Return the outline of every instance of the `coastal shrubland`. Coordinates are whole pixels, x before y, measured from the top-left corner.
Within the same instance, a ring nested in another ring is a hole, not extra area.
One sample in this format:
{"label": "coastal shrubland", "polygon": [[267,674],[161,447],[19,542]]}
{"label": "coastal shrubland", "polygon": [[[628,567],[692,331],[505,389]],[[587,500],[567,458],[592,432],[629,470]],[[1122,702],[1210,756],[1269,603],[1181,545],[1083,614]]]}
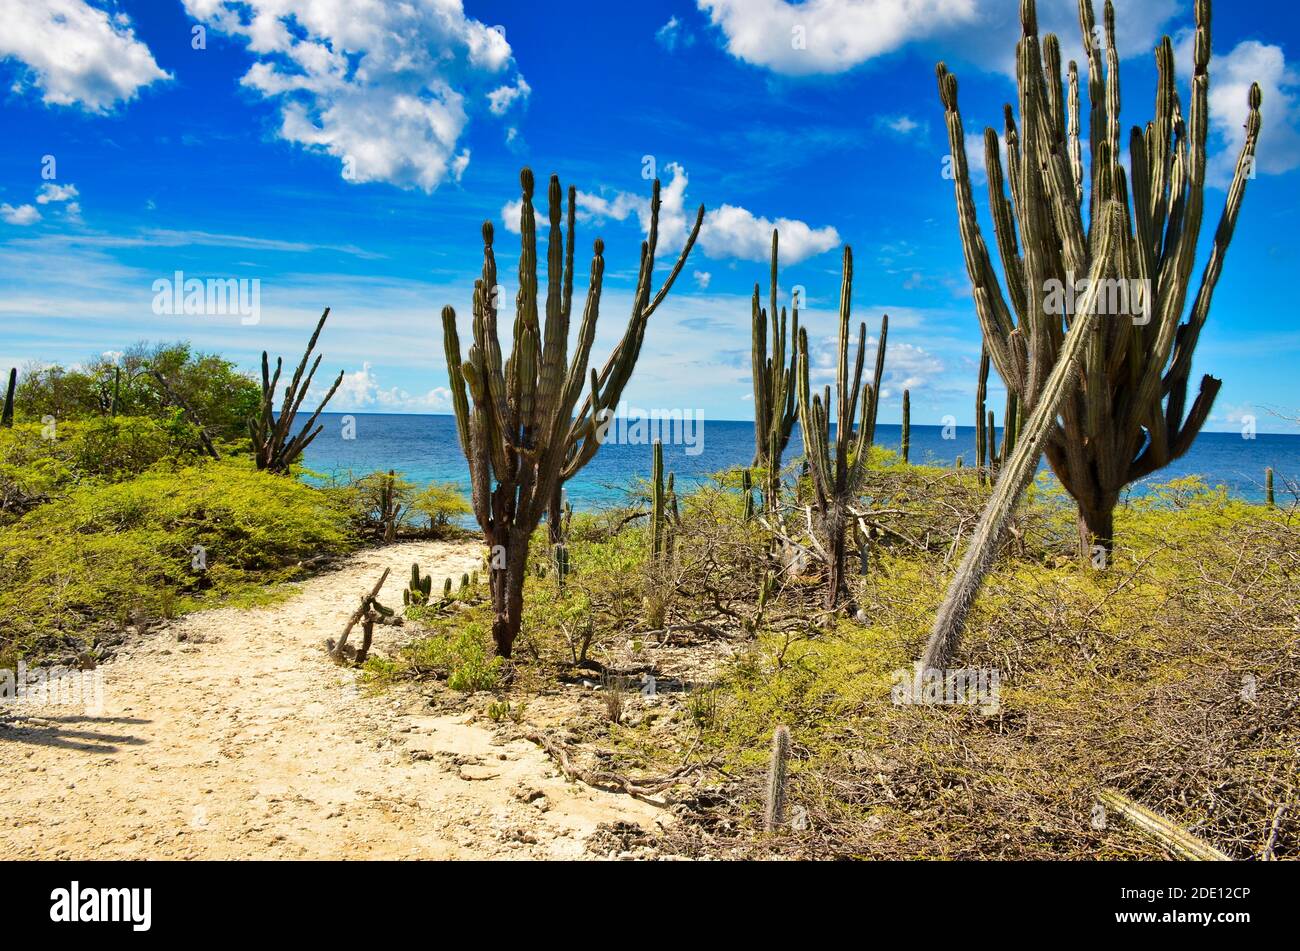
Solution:
{"label": "coastal shrubland", "polygon": [[[991,691],[966,704],[900,703],[956,555],[955,538],[970,532],[988,492],[977,472],[906,466],[877,449],[861,503],[873,536],[865,572],[855,556],[847,580],[860,613],[854,618],[824,609],[824,568],[794,559],[762,596],[771,537],[747,511],[734,471],[682,497],[670,569],[655,566],[648,518],[642,505],[575,517],[567,538],[570,567],[561,584],[543,545],[532,555],[525,593],[527,610],[514,659],[490,683],[493,704],[523,705],[521,729],[550,731],[572,759],[627,777],[666,775],[689,761],[698,768],[670,797],[686,821],[662,845],[689,854],[918,858],[1160,858],[1164,851],[1097,807],[1098,790],[1115,787],[1236,858],[1298,855],[1300,827],[1289,812],[1300,740],[1295,701],[1300,692],[1300,597],[1293,582],[1300,567],[1300,524],[1295,511],[1248,504],[1192,478],[1154,487],[1117,507],[1117,547],[1105,571],[1078,562],[1074,503],[1048,475],[1041,477],[1017,512],[1001,555],[972,612],[959,663],[973,671],[997,671]],[[471,632],[486,650],[492,610],[483,593],[471,591],[396,658],[374,662],[390,677],[450,676]],[[769,746],[779,724],[791,731],[787,808],[791,821],[777,835],[761,835]],[[602,697],[620,683],[617,720]],[[661,597],[663,616],[649,619],[645,598]]]}
{"label": "coastal shrubland", "polygon": [[[357,543],[346,509],[327,493],[297,481],[257,472],[243,459],[217,461],[167,453],[149,467],[124,479],[120,469],[105,475],[68,476],[76,471],[75,454],[49,460],[51,498],[0,528],[0,667],[12,667],[18,659],[95,662],[131,632],[148,628],[153,623],[199,607],[261,600],[274,593],[270,585],[300,577],[313,565],[353,549]],[[121,426],[155,449],[165,442],[144,423],[119,422]],[[26,469],[43,468],[29,457]]]}

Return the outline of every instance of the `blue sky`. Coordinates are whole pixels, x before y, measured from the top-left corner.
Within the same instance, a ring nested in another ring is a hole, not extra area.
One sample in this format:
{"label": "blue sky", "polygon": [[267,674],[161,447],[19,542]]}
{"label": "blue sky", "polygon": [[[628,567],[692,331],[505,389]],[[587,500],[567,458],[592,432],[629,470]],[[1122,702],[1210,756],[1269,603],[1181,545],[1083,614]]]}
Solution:
{"label": "blue sky", "polygon": [[[654,318],[627,398],[634,406],[700,408],[712,419],[749,417],[749,293],[766,276],[766,244],[773,222],[783,224],[782,299],[804,286],[810,335],[823,341],[834,333],[841,245],[855,249],[854,313],[875,333],[882,313],[892,316],[883,422],[898,421],[902,388],[911,387],[914,422],[971,424],[979,338],[960,246],[933,65],[942,57],[958,73],[968,134],[1001,123],[1001,105],[1015,94],[1008,70],[1018,29],[1015,0],[710,0],[636,3],[489,3],[422,0],[401,6],[331,0],[0,1],[0,114],[6,146],[0,158],[0,366],[79,361],[141,341],[186,339],[253,369],[263,348],[293,358],[323,305],[334,310],[321,344],[326,368],[348,374],[333,410],[447,412],[439,311],[455,305],[466,334],[472,282],[481,263],[480,222],[492,218],[509,295],[517,244],[504,219],[523,164],[580,188],[579,272],[597,235],[606,239],[607,282],[596,355],[601,361],[627,320],[651,162],[666,192],[660,264],[667,271],[698,202],[711,210],[704,235],[668,302]],[[1296,430],[1269,412],[1300,410],[1295,373],[1300,344],[1290,280],[1300,267],[1293,225],[1300,205],[1300,26],[1291,2],[1220,3],[1214,31],[1212,170],[1231,160],[1251,78],[1265,87],[1261,160],[1198,353],[1198,369],[1226,380],[1210,429],[1234,429],[1251,413],[1262,431]],[[1135,0],[1117,5],[1127,125],[1148,120],[1155,83],[1150,51],[1162,31],[1185,43],[1192,0]],[[260,319],[154,314],[154,281],[174,275],[260,281]],[[1039,18],[1077,56],[1075,0],[1044,0]],[[1221,186],[1209,191],[1203,257],[1224,199]]]}

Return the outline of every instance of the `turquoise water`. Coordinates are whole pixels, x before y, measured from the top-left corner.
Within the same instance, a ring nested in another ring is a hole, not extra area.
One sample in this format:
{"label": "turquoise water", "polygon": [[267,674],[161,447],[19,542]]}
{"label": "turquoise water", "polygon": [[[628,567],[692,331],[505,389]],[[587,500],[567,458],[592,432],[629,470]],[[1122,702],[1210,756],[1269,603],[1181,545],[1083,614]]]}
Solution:
{"label": "turquoise water", "polygon": [[[319,474],[342,478],[392,468],[416,483],[455,482],[468,492],[467,468],[458,443],[454,417],[433,415],[355,414],[355,439],[344,439],[344,414],[322,414],[324,429],[306,452],[306,465]],[[1300,481],[1300,436],[1261,434],[1249,441],[1234,433],[1204,433],[1197,440],[1189,454],[1147,482],[1161,482],[1188,475],[1201,475],[1212,485],[1225,484],[1234,495],[1254,500],[1262,499],[1265,468],[1276,469],[1279,498],[1284,495],[1284,480]],[[710,473],[752,461],[754,442],[752,421],[705,421],[698,454],[689,454],[685,445],[665,444],[665,468],[676,473],[677,485],[689,487],[706,480]],[[650,446],[611,443],[603,446],[592,462],[567,485],[568,497],[577,509],[586,510],[621,501],[633,479],[650,475]],[[954,440],[944,440],[942,427],[912,426],[912,461],[952,465],[959,454],[971,465],[974,459],[975,428],[959,428]],[[893,450],[900,446],[901,426],[878,426],[877,443]],[[792,459],[803,452],[797,429],[787,459]]]}

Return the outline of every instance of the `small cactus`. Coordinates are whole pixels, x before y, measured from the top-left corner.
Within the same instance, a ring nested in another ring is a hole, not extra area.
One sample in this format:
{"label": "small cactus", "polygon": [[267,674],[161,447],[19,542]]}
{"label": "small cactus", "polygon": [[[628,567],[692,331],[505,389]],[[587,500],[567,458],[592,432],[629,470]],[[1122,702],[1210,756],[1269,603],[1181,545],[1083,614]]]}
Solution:
{"label": "small cactus", "polygon": [[782,725],[775,728],[773,739],[767,784],[765,808],[765,830],[769,833],[775,832],[785,822],[785,809],[787,789],[787,766],[791,742],[789,729]]}
{"label": "small cactus", "polygon": [[1275,508],[1274,469],[1270,467],[1266,469],[1265,478],[1265,488],[1266,504],[1268,508]]}
{"label": "small cactus", "polygon": [[421,576],[418,564],[413,563],[411,567],[411,575],[408,588],[403,590],[403,601],[406,606],[427,604],[430,599],[432,588],[432,576]]}

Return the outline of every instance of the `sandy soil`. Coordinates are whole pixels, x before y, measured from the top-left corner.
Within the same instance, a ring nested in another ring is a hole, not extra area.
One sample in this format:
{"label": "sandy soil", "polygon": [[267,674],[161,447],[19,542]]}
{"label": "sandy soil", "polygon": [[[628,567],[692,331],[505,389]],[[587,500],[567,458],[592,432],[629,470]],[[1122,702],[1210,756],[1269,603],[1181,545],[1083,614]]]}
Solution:
{"label": "sandy soil", "polygon": [[[653,831],[666,814],[647,803],[563,781],[543,751],[526,741],[503,741],[478,722],[430,711],[428,703],[412,692],[373,696],[357,687],[356,672],[330,663],[322,643],[337,636],[361,595],[388,565],[393,570],[380,600],[401,607],[401,589],[413,560],[434,576],[434,587],[477,566],[478,546],[422,541],[361,553],[338,569],[295,586],[295,595],[276,606],[250,610],[223,609],[189,615],[125,651],[103,667],[104,707],[96,716],[66,708],[24,709],[21,716],[0,715],[0,858],[147,858],[591,858],[585,840],[601,823],[628,822]],[[378,626],[375,649],[395,646],[406,635],[402,628]]]}

